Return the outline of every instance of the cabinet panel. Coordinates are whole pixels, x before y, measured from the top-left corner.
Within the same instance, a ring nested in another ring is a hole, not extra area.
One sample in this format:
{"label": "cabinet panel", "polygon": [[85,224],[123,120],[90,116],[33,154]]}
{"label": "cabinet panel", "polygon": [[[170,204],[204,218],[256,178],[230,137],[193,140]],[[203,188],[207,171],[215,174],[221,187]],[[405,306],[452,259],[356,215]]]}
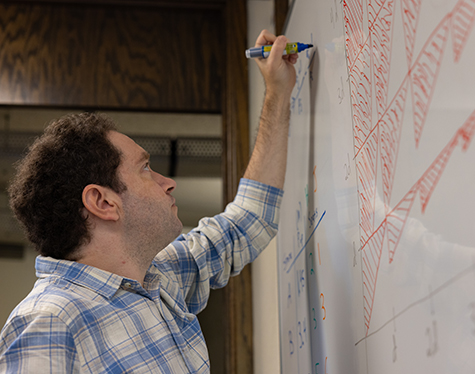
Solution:
{"label": "cabinet panel", "polygon": [[224,62],[222,50],[223,26],[219,9],[177,9],[150,7],[62,4],[0,4],[0,104],[67,106],[143,109],[167,111],[221,112],[222,67]]}

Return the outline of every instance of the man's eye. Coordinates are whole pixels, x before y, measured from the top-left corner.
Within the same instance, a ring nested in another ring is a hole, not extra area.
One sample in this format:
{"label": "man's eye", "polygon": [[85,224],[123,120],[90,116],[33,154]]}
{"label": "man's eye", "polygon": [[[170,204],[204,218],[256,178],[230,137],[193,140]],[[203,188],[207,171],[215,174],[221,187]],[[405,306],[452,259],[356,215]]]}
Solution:
{"label": "man's eye", "polygon": [[147,162],[144,166],[144,170],[149,171],[151,171],[151,168],[149,163]]}

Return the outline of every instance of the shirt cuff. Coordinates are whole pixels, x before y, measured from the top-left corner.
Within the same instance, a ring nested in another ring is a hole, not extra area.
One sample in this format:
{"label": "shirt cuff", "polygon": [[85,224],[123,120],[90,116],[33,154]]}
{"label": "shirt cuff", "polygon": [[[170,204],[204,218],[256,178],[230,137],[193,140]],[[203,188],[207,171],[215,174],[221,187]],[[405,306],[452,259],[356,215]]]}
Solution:
{"label": "shirt cuff", "polygon": [[239,184],[237,193],[233,202],[244,209],[250,211],[263,218],[267,222],[273,226],[278,224],[280,212],[280,208],[283,196],[283,190],[275,187],[258,182],[253,180],[242,178]]}

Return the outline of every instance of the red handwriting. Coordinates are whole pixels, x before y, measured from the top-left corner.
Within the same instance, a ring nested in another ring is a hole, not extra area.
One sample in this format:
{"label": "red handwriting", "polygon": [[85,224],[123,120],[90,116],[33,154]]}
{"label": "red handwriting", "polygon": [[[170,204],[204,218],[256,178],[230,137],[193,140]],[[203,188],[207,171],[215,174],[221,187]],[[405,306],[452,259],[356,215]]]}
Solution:
{"label": "red handwriting", "polygon": [[[451,44],[455,63],[460,60],[466,44],[475,23],[475,0],[459,0],[452,10],[438,22],[415,57],[414,47],[417,34],[421,0],[400,0],[401,12],[394,10],[395,0],[369,0],[365,10],[362,0],[343,0],[343,9],[345,28],[345,41],[350,82],[356,169],[358,174],[358,193],[360,212],[361,243],[363,273],[364,321],[367,334],[369,329],[383,245],[387,242],[389,253],[389,263],[393,261],[397,247],[416,196],[420,197],[423,214],[455,148],[459,146],[466,151],[475,134],[475,111],[463,124],[425,172],[394,208],[390,208],[404,115],[407,106],[412,110],[415,148],[419,146],[439,75],[442,61],[446,53],[447,46]],[[397,88],[389,98],[388,94],[394,23],[396,16],[401,17],[407,65],[407,72],[400,82],[395,83]],[[383,200],[386,211],[382,222],[376,222],[375,209],[378,179],[383,189]],[[373,104],[376,109],[373,114]]]}

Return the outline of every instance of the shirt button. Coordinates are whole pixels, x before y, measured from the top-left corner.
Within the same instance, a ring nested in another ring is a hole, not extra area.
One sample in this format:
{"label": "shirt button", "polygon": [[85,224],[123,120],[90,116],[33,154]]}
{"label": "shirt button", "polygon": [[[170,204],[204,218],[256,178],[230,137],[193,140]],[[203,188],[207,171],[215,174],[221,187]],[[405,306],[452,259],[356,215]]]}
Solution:
{"label": "shirt button", "polygon": [[123,284],[125,285],[124,286],[127,288],[131,288],[132,287],[131,283],[127,282]]}

